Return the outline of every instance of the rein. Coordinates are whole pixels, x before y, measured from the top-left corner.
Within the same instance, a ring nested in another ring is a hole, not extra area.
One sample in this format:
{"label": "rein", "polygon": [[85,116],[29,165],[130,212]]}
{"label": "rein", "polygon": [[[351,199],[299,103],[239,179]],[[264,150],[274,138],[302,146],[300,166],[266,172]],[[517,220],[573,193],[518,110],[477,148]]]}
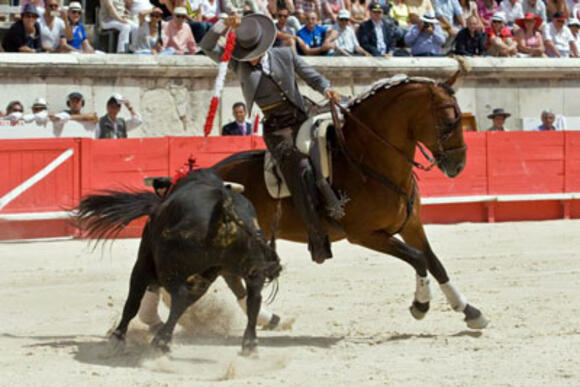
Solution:
{"label": "rein", "polygon": [[[333,121],[336,127],[340,126],[335,107],[338,107],[340,111],[351,119],[360,127],[364,129],[378,139],[383,144],[393,149],[407,161],[412,166],[425,171],[431,170],[436,163],[438,161],[430,156],[420,143],[417,143],[417,146],[421,152],[426,158],[430,164],[426,166],[410,158],[402,151],[380,135],[373,129],[369,127],[350,112],[351,111],[338,104],[331,100],[331,110]],[[342,136],[342,140],[344,140],[344,136]],[[342,134],[342,129],[339,130]]]}

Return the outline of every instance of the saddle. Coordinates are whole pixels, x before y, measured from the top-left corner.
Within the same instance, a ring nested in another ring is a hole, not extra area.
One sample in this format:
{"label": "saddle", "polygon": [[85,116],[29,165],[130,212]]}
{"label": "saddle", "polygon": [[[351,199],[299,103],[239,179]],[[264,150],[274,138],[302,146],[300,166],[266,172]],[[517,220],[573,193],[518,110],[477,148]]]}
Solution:
{"label": "saddle", "polygon": [[[329,132],[329,128],[333,123],[330,112],[312,116],[303,123],[298,132],[295,143],[298,150],[309,157],[313,165],[315,175],[324,177],[326,179],[332,180],[332,161],[330,155],[330,145],[327,138]],[[280,170],[270,152],[266,151],[264,162],[264,174],[265,182],[268,192],[272,198],[277,199],[286,198],[292,196]]]}

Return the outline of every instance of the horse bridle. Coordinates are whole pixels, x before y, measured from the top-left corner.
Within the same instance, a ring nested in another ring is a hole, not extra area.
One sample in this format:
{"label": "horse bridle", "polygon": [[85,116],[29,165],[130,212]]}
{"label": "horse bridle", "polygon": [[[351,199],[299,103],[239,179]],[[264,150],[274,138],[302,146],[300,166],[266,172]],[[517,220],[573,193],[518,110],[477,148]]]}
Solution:
{"label": "horse bridle", "polygon": [[[461,119],[461,115],[459,107],[454,97],[452,102],[443,103],[436,106],[432,102],[433,110],[433,118],[436,122],[437,136],[437,151],[431,156],[418,141],[416,145],[424,156],[429,161],[429,165],[426,166],[409,157],[401,150],[363,122],[358,118],[349,110],[331,100],[330,104],[332,117],[336,132],[340,151],[354,170],[358,171],[364,182],[369,177],[392,190],[402,197],[406,199],[406,217],[404,221],[397,231],[392,234],[398,234],[405,226],[413,210],[416,190],[414,184],[410,195],[405,192],[402,188],[361,160],[357,160],[355,156],[348,150],[342,126],[343,124],[338,117],[337,108],[346,116],[353,121],[356,125],[370,133],[381,143],[393,149],[408,162],[411,166],[425,171],[429,171],[439,162],[447,158],[450,154],[464,151],[468,148],[464,146],[448,149],[444,149],[443,144],[454,134],[454,129],[447,132],[441,129],[437,119],[437,111],[453,107],[456,117],[449,125],[455,129]],[[433,100],[435,96],[432,88],[430,88]]]}

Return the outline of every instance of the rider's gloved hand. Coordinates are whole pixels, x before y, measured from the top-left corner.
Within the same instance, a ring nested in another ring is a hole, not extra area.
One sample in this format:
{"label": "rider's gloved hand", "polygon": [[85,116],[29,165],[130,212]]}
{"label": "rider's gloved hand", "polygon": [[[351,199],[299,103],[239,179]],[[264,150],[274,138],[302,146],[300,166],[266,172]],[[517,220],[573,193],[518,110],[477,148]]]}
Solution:
{"label": "rider's gloved hand", "polygon": [[340,104],[341,97],[340,93],[337,91],[331,88],[330,88],[326,90],[325,90],[324,94],[326,98],[338,104],[339,102]]}
{"label": "rider's gloved hand", "polygon": [[241,22],[241,18],[240,15],[236,14],[230,14],[225,20],[224,22],[227,27],[230,27],[234,29],[238,28]]}

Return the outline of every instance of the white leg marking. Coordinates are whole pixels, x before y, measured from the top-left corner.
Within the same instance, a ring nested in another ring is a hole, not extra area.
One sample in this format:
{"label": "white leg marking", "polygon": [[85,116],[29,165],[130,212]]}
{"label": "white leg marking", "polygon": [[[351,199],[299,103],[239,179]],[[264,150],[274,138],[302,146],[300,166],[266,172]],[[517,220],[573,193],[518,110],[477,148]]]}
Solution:
{"label": "white leg marking", "polygon": [[159,290],[154,292],[147,290],[142,298],[138,315],[140,320],[147,325],[152,326],[162,323],[158,313],[158,306],[160,298],[159,294]]}
{"label": "white leg marking", "polygon": [[[257,320],[257,324],[261,326],[265,326],[269,324],[273,315],[273,313],[269,311],[262,305],[261,305]],[[247,316],[247,297],[242,298],[237,300],[240,307],[244,312]]]}
{"label": "white leg marking", "polygon": [[449,280],[446,284],[440,284],[440,288],[445,295],[449,304],[452,308],[454,310],[458,312],[462,312],[465,308],[467,304],[467,298],[461,294],[454,286]]}
{"label": "white leg marking", "polygon": [[432,298],[430,287],[430,281],[428,276],[422,277],[416,274],[416,282],[415,301],[422,303],[428,303]]}

